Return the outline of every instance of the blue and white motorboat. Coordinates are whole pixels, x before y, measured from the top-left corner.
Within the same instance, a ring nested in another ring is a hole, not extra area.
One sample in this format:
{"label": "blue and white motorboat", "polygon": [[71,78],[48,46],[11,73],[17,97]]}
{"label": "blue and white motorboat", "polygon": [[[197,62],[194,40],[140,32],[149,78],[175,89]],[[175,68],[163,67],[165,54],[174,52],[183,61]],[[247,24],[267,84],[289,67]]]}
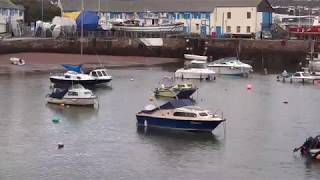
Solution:
{"label": "blue and white motorboat", "polygon": [[253,70],[252,66],[248,64],[241,62],[238,58],[234,57],[227,57],[229,58],[225,58],[219,59],[210,63],[207,64],[208,68],[214,71],[218,74],[223,75],[228,75],[243,76],[247,77]]}
{"label": "blue and white motorboat", "polygon": [[50,80],[53,84],[65,86],[70,86],[74,84],[80,84],[86,87],[91,87],[100,84],[104,84],[108,83],[112,80],[112,76],[108,74],[107,70],[105,69],[99,69],[93,70],[88,74],[84,74],[81,69],[82,65],[77,66],[65,64],[61,66],[65,67],[68,71],[67,72],[61,75],[62,74],[54,75],[50,76]]}
{"label": "blue and white motorboat", "polygon": [[194,106],[194,104],[191,100],[187,99],[181,99],[179,100],[173,100],[166,103],[160,106],[150,105],[146,106],[145,110],[143,110],[136,114],[137,122],[137,126],[148,127],[153,127],[173,129],[177,130],[194,131],[201,131],[210,132],[214,130],[219,124],[225,121],[222,114],[221,116],[212,113],[208,110],[205,110],[198,107]]}

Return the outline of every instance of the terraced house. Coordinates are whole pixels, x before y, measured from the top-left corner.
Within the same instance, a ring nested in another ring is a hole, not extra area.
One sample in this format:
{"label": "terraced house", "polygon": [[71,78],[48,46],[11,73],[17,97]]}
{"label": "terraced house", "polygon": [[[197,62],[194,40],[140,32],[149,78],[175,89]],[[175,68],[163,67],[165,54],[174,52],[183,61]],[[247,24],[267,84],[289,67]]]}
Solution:
{"label": "terraced house", "polygon": [[21,5],[16,5],[9,0],[0,0],[0,33],[5,33],[9,31],[14,31],[18,30],[16,29],[19,23],[24,21],[24,7],[20,6]]}
{"label": "terraced house", "polygon": [[[208,35],[213,32],[218,36],[232,35],[235,36],[250,36],[254,33],[269,30],[272,22],[272,14],[273,10],[268,0],[84,0],[84,9],[97,12],[102,16],[106,16],[107,20],[119,18],[122,19],[126,19],[130,17],[134,14],[137,14],[142,17],[145,12],[149,11],[179,22],[184,22],[184,31],[190,33],[204,34]],[[81,10],[81,0],[60,0],[60,5],[63,12],[71,12]]]}

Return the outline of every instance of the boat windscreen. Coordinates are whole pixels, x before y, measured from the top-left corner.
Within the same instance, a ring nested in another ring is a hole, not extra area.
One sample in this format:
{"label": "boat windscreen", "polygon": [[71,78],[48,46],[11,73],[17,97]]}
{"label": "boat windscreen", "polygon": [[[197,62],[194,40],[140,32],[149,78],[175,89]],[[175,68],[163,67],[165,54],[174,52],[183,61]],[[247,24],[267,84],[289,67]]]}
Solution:
{"label": "boat windscreen", "polygon": [[68,89],[65,89],[55,88],[51,94],[50,95],[51,99],[52,98],[62,99],[64,96],[68,91]]}
{"label": "boat windscreen", "polygon": [[160,109],[173,109],[182,107],[187,106],[192,106],[195,104],[189,99],[180,99],[178,100],[173,100],[166,103],[160,106]]}
{"label": "boat windscreen", "polygon": [[237,61],[237,58],[235,57],[228,57],[220,59],[214,61],[214,63],[218,63],[216,64],[220,63],[218,64],[223,63],[224,63],[232,61]]}

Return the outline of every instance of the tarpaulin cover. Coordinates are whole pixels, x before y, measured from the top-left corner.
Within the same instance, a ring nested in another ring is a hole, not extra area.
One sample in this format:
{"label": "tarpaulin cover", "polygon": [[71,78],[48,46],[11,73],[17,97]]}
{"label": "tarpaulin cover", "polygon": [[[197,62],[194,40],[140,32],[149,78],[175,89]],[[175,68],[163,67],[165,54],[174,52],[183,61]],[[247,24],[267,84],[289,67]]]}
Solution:
{"label": "tarpaulin cover", "polygon": [[76,21],[78,30],[79,29],[81,29],[82,21],[83,18],[83,29],[86,31],[93,31],[97,30],[99,18],[97,14],[98,13],[88,11],[84,11],[77,17]]}
{"label": "tarpaulin cover", "polygon": [[66,69],[70,71],[75,71],[73,72],[81,73],[81,69],[83,65],[83,64],[76,66],[77,65],[63,64],[61,65]]}
{"label": "tarpaulin cover", "polygon": [[72,18],[70,19],[76,20],[79,16],[81,13],[80,11],[76,12],[67,12],[63,13],[63,17]]}

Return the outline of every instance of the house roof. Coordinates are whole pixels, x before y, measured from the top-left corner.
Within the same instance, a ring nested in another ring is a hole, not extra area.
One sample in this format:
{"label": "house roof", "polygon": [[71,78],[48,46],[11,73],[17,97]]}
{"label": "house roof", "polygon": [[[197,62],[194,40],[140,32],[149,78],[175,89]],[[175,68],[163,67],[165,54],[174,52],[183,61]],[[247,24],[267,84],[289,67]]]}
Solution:
{"label": "house roof", "polygon": [[24,10],[23,6],[18,6],[13,3],[9,0],[0,0],[0,8],[15,9]]}
{"label": "house roof", "polygon": [[[272,8],[268,1],[269,0],[100,0],[101,11],[106,12],[140,12],[144,11],[165,12],[185,12],[189,11],[196,12],[212,12],[215,7],[257,7],[262,4],[268,8],[264,7],[264,9],[268,9],[272,12]],[[62,5],[63,11],[68,12],[73,11],[77,11],[81,10],[81,0],[60,0]],[[99,0],[84,0],[84,10],[98,11],[99,7]]]}

